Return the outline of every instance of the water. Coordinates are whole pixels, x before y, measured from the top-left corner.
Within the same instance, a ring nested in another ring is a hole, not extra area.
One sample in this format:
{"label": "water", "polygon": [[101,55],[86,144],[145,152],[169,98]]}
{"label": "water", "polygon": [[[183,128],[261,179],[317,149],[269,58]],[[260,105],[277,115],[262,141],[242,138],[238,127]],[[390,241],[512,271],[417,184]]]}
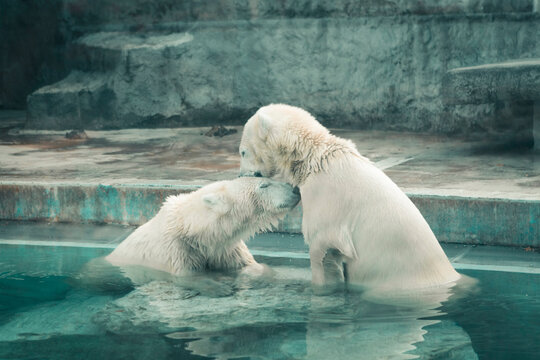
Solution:
{"label": "water", "polygon": [[[259,261],[269,264],[276,271],[272,279],[239,278],[231,274],[210,274],[194,279],[178,281],[159,273],[138,268],[123,270],[103,265],[98,259],[111,251],[111,244],[86,247],[64,246],[71,244],[19,243],[11,241],[0,245],[0,359],[199,359],[203,358],[236,359],[373,359],[381,358],[402,359],[537,359],[540,352],[540,276],[536,272],[470,270],[464,269],[459,271],[480,281],[472,291],[454,295],[441,303],[430,301],[423,305],[381,304],[366,300],[360,293],[342,291],[326,296],[314,295],[311,289],[309,265],[303,245],[273,242],[254,249]],[[223,288],[192,289],[190,281],[205,281],[222,283]]]}

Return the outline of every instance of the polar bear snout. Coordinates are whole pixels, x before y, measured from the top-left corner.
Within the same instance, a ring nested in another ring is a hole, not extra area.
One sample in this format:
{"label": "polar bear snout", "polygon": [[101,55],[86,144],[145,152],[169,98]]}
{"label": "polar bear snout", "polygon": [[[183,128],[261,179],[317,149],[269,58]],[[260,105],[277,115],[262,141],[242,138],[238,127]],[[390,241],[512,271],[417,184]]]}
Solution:
{"label": "polar bear snout", "polygon": [[295,207],[299,202],[301,198],[299,194],[300,193],[294,193],[294,189],[293,192],[285,201],[278,205],[279,208],[286,209],[291,209]]}
{"label": "polar bear snout", "polygon": [[299,189],[288,184],[287,183],[273,182],[275,184],[270,191],[274,190],[273,191],[274,193],[272,197],[276,203],[275,206],[280,209],[291,209],[297,205],[300,200],[300,194]]}
{"label": "polar bear snout", "polygon": [[258,171],[250,171],[242,172],[242,170],[238,176],[239,177],[263,177],[262,173]]}
{"label": "polar bear snout", "polygon": [[291,209],[297,205],[300,200],[300,193],[298,188],[294,187],[287,183],[277,181],[265,178],[261,178],[257,186],[257,192],[264,205],[263,205],[266,211],[275,212],[276,210],[280,212],[285,209]]}
{"label": "polar bear snout", "polygon": [[292,188],[292,196],[291,201],[293,204],[291,207],[291,208],[297,205],[301,198],[300,190],[299,187],[296,186]]}

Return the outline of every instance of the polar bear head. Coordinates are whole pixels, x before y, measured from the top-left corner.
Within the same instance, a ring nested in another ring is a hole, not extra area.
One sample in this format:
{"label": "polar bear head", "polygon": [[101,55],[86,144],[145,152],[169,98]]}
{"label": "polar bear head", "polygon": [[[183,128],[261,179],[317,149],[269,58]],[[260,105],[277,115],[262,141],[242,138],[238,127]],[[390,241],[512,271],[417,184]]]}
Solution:
{"label": "polar bear head", "polygon": [[261,108],[249,119],[245,125],[239,150],[241,158],[240,174],[268,177],[288,182],[294,185],[300,185],[302,181],[302,168],[317,168],[323,166],[321,159],[329,143],[336,143],[329,131],[318,122],[311,114],[300,108],[282,104],[273,104]]}
{"label": "polar bear head", "polygon": [[300,201],[299,191],[288,184],[264,178],[250,177],[242,177],[234,180],[215,182],[189,194],[185,194],[169,197],[164,205],[167,209],[168,218],[167,223],[173,226],[169,231],[182,234],[185,238],[194,238],[200,243],[217,245],[221,243],[225,246],[232,241],[248,238],[257,232],[269,230],[291,209]]}

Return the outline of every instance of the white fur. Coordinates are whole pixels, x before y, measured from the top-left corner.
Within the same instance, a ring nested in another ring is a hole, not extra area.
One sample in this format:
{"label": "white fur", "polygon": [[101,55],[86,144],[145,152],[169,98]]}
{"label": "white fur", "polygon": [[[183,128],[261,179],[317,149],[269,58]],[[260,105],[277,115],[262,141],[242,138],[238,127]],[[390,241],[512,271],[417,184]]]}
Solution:
{"label": "white fur", "polygon": [[312,279],[315,285],[333,284],[343,280],[343,261],[347,266],[347,275],[350,283],[381,290],[412,289],[451,283],[456,281],[461,277],[452,267],[429,226],[416,207],[394,182],[368,160],[360,155],[352,142],[332,135],[305,110],[282,104],[274,104],[262,108],[246,123],[240,147],[242,156],[241,173],[259,172],[264,176],[276,178],[300,187],[304,214],[302,228],[306,241],[310,248]]}
{"label": "white fur", "polygon": [[[156,216],[138,228],[113,251],[106,259],[115,266],[140,265],[175,274],[186,274],[208,270],[235,270],[249,266],[257,268],[257,264],[243,241],[257,232],[269,229],[290,209],[298,203],[299,195],[294,193],[291,185],[260,178],[240,178],[229,181],[220,181],[204,187],[192,193],[172,196],[167,199]],[[262,269],[251,269],[256,273]]]}

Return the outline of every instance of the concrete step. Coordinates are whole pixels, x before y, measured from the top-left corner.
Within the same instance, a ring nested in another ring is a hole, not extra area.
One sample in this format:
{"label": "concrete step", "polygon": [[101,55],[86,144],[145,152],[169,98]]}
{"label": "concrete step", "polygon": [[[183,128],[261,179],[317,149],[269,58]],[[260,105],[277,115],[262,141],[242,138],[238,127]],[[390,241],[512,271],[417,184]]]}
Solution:
{"label": "concrete step", "polygon": [[493,123],[506,133],[504,136],[511,141],[518,144],[528,144],[540,151],[540,58],[534,59],[524,59],[453,69],[448,72],[443,79],[443,99],[448,105],[496,103],[496,109]]}
{"label": "concrete step", "polygon": [[145,33],[135,34],[123,32],[100,32],[87,35],[80,38],[73,44],[71,55],[72,66],[77,70],[92,72],[96,71],[101,72],[114,71],[119,67],[126,72],[130,72],[129,66],[137,67],[140,63],[141,58],[149,60],[148,57],[159,57],[161,52],[167,49],[169,51],[193,40],[193,36],[185,32],[177,32],[169,34],[149,33]]}
{"label": "concrete step", "polygon": [[[196,185],[185,186],[128,185],[120,184],[36,182],[2,182],[0,184],[0,197],[2,201],[0,212],[0,220],[10,220],[87,223],[107,223],[131,225],[141,225],[154,216],[167,196],[192,191],[200,187]],[[421,211],[439,240],[445,242],[469,244],[500,245],[528,247],[540,247],[540,200],[519,200],[488,198],[409,194],[411,199]],[[299,205],[284,218],[275,230],[279,232],[301,233],[302,209]]]}
{"label": "concrete step", "polygon": [[498,63],[486,64],[475,66],[458,68],[448,71],[443,80],[443,93],[444,101],[449,104],[480,104],[499,101],[510,101],[519,102],[540,100],[540,58],[534,59],[520,59]]}
{"label": "concrete step", "polygon": [[[74,71],[62,81],[40,89],[29,96],[27,102],[28,120],[27,127],[38,129],[66,129],[82,127],[88,129],[111,129],[125,127],[148,127],[214,124],[235,117],[233,93],[233,66],[230,60],[235,57],[227,47],[231,42],[220,41],[220,27],[209,27],[197,32],[197,41],[193,41],[193,35],[185,32],[166,34],[134,34],[115,32],[97,33],[82,37],[75,43],[72,54]],[[246,112],[234,122],[245,121]],[[228,109],[220,108],[221,103]]]}
{"label": "concrete step", "polygon": [[109,79],[106,75],[94,73],[90,74],[78,71],[73,71],[64,79],[54,84],[42,88],[29,95],[27,102],[27,127],[38,128],[83,129],[91,122],[95,126],[115,126],[114,117],[111,110],[115,105],[115,96],[110,87]]}

